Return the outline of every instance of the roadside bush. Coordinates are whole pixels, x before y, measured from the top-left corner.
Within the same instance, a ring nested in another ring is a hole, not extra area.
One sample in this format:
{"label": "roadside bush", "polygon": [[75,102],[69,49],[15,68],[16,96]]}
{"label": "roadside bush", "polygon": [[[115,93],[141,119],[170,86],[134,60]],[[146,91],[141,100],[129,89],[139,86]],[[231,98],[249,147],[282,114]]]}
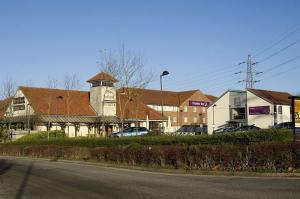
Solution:
{"label": "roadside bush", "polygon": [[231,133],[220,135],[208,135],[186,136],[155,136],[125,137],[116,139],[112,138],[84,138],[80,137],[72,138],[66,138],[63,132],[50,133],[50,140],[47,140],[47,133],[45,132],[35,134],[31,134],[8,144],[35,145],[48,145],[50,144],[68,146],[78,146],[94,148],[95,147],[105,147],[126,146],[135,143],[142,145],[177,145],[181,144],[190,145],[209,145],[232,144],[239,144],[248,145],[254,143],[261,142],[280,141],[284,142],[291,141],[293,137],[292,132],[288,131],[268,130],[262,131],[257,131],[245,133]]}
{"label": "roadside bush", "polygon": [[236,171],[252,171],[283,172],[292,171],[295,169],[300,169],[300,143],[284,142],[262,142],[249,145],[232,144],[218,145],[187,145],[183,144],[175,145],[141,145],[136,143],[126,146],[104,147],[97,147],[93,148],[72,146],[50,145],[36,145],[30,146],[14,145],[0,146],[0,155],[21,156],[44,158],[58,159],[93,160],[118,164],[149,166],[168,168],[179,168],[189,170],[199,170]]}
{"label": "roadside bush", "polygon": [[[26,135],[18,139],[16,142],[21,143],[31,143],[43,141],[47,141],[48,139],[48,133],[46,132],[36,132],[38,133],[34,133],[27,135]],[[66,138],[66,136],[64,132],[62,131],[50,131],[49,134],[49,138],[53,140],[54,139],[59,139]]]}

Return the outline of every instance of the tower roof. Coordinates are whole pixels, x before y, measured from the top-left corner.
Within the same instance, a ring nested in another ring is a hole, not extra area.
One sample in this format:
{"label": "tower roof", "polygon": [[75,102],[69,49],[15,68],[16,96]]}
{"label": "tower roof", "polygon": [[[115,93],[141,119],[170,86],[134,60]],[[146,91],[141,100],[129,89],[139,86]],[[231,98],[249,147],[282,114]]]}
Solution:
{"label": "tower roof", "polygon": [[86,81],[90,83],[100,81],[109,81],[115,83],[119,81],[111,75],[105,72],[101,72],[99,73],[93,77]]}

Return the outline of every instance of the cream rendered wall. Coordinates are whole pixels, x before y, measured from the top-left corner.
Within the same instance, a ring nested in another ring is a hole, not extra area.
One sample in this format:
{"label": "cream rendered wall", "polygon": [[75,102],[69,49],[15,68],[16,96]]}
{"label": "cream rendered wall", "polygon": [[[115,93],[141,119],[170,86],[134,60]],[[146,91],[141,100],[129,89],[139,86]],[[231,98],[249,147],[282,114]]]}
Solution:
{"label": "cream rendered wall", "polygon": [[[226,124],[226,122],[230,119],[229,116],[229,109],[230,101],[229,96],[230,96],[229,92],[227,92],[207,109],[207,116],[208,122],[207,120],[208,130],[208,134],[213,134],[213,130],[219,129],[217,128],[220,126]],[[213,110],[214,108],[214,119],[213,118]],[[215,124],[215,126],[213,126],[213,125],[213,119]],[[213,109],[213,106],[214,104],[216,105]]]}
{"label": "cream rendered wall", "polygon": [[87,136],[88,134],[88,126],[81,124],[80,127],[79,131],[77,132],[77,136]]}
{"label": "cream rendered wall", "polygon": [[116,91],[114,87],[100,86],[96,86],[98,87],[92,87],[90,91],[90,103],[94,110],[97,112],[98,116],[116,116]]}
{"label": "cream rendered wall", "polygon": [[281,106],[282,106],[282,114],[278,114],[280,113],[277,111],[277,123],[279,124],[280,123],[287,122],[291,122],[292,118],[291,120],[291,115],[290,108],[292,108],[288,105],[277,105],[277,109],[278,110],[279,110],[278,107]]}
{"label": "cream rendered wall", "polygon": [[36,131],[47,131],[47,129],[46,125],[38,125],[40,126],[36,126]]}
{"label": "cream rendered wall", "polygon": [[[25,110],[23,110],[13,111],[13,105],[13,101],[12,101],[10,106],[8,108],[6,112],[9,112],[9,113],[10,114],[4,114],[7,116],[14,116],[12,117],[19,116],[26,116],[30,114],[31,115],[35,114],[34,113],[34,111],[30,105],[28,105],[29,103],[28,99],[25,96],[21,90],[17,90],[16,95],[15,93],[14,98],[23,97],[25,98],[25,104],[24,102],[25,108]],[[11,112],[12,110],[12,113],[10,113]]]}
{"label": "cream rendered wall", "polygon": [[[66,126],[65,132],[68,137],[75,137],[75,129],[74,125],[70,124]],[[69,127],[69,131],[68,129]]]}
{"label": "cream rendered wall", "polygon": [[[261,128],[269,128],[274,125],[274,108],[273,104],[270,103],[259,97],[248,91],[247,92],[247,109],[248,121],[248,125],[254,125]],[[249,115],[249,107],[256,107],[259,106],[270,106],[270,114],[266,115]]]}

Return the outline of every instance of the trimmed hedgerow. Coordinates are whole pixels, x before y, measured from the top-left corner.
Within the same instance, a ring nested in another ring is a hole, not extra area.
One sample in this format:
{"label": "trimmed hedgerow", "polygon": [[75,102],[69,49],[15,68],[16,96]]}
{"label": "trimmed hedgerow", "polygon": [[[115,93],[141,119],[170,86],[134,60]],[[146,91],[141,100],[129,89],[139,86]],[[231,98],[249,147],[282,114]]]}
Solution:
{"label": "trimmed hedgerow", "polygon": [[136,143],[140,145],[176,145],[180,144],[191,145],[204,145],[211,144],[209,145],[230,144],[243,144],[247,145],[253,143],[261,142],[280,141],[291,141],[293,136],[291,131],[287,131],[283,130],[280,131],[276,130],[262,130],[264,131],[243,132],[231,133],[220,135],[208,135],[186,136],[148,136],[120,138],[87,138],[83,137],[77,138],[67,138],[63,135],[55,138],[52,135],[48,141],[47,137],[47,133],[33,134],[24,137],[14,142],[5,145],[50,145],[75,146],[88,147],[92,148],[97,147],[105,147],[126,146],[131,144]]}
{"label": "trimmed hedgerow", "polygon": [[300,169],[300,143],[284,142],[261,142],[248,145],[233,144],[217,145],[187,145],[183,144],[175,145],[157,145],[153,146],[134,143],[127,146],[103,147],[97,147],[93,148],[55,145],[44,145],[22,146],[18,145],[0,146],[0,155],[22,156],[33,157],[39,157],[56,159],[60,158],[62,159],[89,160],[93,160],[118,164],[133,165],[150,166],[166,168],[179,168],[191,170],[206,170],[229,171],[249,171],[290,172],[296,169]]}
{"label": "trimmed hedgerow", "polygon": [[[46,140],[48,139],[48,132],[36,132],[38,133],[33,133],[22,137],[17,140],[17,142],[22,143],[26,143],[37,142],[41,141]],[[65,132],[57,130],[58,131],[50,131],[49,134],[49,139],[52,139],[50,140],[57,139],[61,139],[66,138],[66,136]]]}

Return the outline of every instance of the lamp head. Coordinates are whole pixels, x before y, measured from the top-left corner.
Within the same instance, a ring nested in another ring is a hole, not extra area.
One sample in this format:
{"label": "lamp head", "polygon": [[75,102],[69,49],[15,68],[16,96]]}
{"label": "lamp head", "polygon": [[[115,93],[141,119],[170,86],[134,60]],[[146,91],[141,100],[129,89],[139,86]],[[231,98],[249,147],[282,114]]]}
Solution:
{"label": "lamp head", "polygon": [[163,76],[169,75],[169,72],[167,71],[162,71],[164,72],[160,75]]}

